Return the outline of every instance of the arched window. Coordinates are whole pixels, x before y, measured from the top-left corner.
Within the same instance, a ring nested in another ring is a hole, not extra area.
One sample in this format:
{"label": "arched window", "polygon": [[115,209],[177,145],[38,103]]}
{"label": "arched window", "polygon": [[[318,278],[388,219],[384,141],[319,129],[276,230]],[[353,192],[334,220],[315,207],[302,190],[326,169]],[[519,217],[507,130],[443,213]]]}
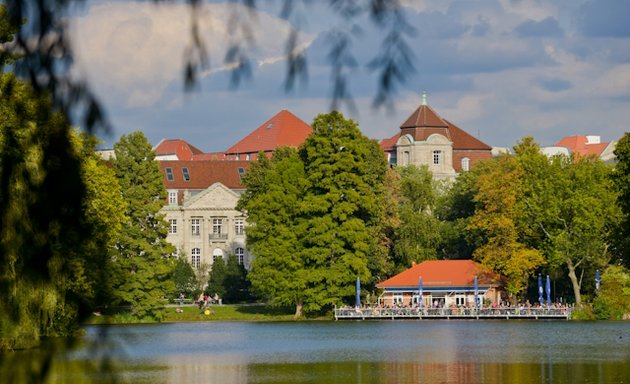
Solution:
{"label": "arched window", "polygon": [[245,250],[244,249],[239,247],[240,248],[236,248],[235,253],[235,255],[239,264],[241,265],[245,264],[244,263]]}
{"label": "arched window", "polygon": [[221,249],[217,248],[213,250],[213,264],[218,258],[222,258],[223,260],[223,252]]}
{"label": "arched window", "polygon": [[199,268],[200,264],[200,258],[201,252],[200,248],[193,248],[191,251],[191,264],[193,268]]}
{"label": "arched window", "polygon": [[463,157],[461,161],[461,167],[463,171],[468,171],[470,168],[470,159],[467,157]]}

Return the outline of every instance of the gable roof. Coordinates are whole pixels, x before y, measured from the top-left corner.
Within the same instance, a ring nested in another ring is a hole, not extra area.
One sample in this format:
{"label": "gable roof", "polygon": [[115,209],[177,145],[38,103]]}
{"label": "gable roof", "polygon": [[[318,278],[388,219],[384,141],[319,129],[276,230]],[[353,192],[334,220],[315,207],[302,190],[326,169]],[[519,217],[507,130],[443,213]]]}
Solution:
{"label": "gable roof", "polygon": [[[188,208],[193,207],[199,203],[197,202],[203,201],[208,195],[212,195],[221,194],[230,196],[234,203],[229,203],[225,206],[216,205],[222,203],[221,199],[209,199],[213,201],[213,208],[234,209],[236,202],[239,198],[239,195],[229,188],[219,182],[215,182],[207,188],[201,192],[195,195],[183,203],[184,206]],[[222,204],[226,204],[224,200]]]}
{"label": "gable roof", "polygon": [[286,146],[297,147],[302,144],[312,131],[312,129],[309,125],[287,110],[282,110],[264,123],[248,135],[225,151],[226,155],[246,154],[247,153],[254,154],[261,151],[266,152],[271,152],[281,146]]}
{"label": "gable roof", "polygon": [[483,285],[491,285],[498,281],[498,275],[482,266],[482,265],[471,260],[429,260],[416,265],[378,284],[377,287],[382,288],[399,288],[404,287],[417,288],[421,276],[423,280],[423,287],[451,287],[474,286],[474,277],[478,276],[478,284]]}
{"label": "gable roof", "polygon": [[192,160],[195,155],[202,155],[203,151],[191,145],[183,139],[163,139],[155,146],[154,150],[157,157],[175,156],[178,160]]}
{"label": "gable roof", "polygon": [[[163,181],[166,189],[189,190],[203,190],[216,183],[220,183],[231,189],[243,189],[244,187],[241,182],[241,177],[247,170],[250,164],[250,161],[204,160],[176,161],[165,160],[159,162],[160,169],[164,176]],[[166,168],[170,168],[172,172],[173,181],[168,180],[166,173]],[[188,169],[189,180],[184,180],[184,168]]]}

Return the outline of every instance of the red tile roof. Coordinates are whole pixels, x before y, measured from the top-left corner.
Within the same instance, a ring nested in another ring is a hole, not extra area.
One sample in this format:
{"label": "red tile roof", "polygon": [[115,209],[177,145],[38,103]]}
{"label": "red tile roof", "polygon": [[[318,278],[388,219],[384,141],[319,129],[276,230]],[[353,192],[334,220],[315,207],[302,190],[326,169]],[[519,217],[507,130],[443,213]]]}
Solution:
{"label": "red tile roof", "polygon": [[255,154],[261,151],[270,152],[281,146],[286,146],[297,147],[302,144],[312,131],[311,127],[292,113],[286,110],[282,110],[240,141],[235,144],[226,151],[226,155],[245,154]]}
{"label": "red tile roof", "polygon": [[176,155],[179,160],[192,160],[195,155],[200,155],[204,152],[186,142],[185,140],[179,139],[164,139],[158,143],[154,149],[157,156]]}
{"label": "red tile roof", "polygon": [[409,117],[400,127],[401,128],[430,127],[440,127],[447,128],[448,126],[447,122],[442,119],[432,108],[427,105],[420,105]]}
{"label": "red tile roof", "polygon": [[493,148],[468,133],[454,124],[447,120],[446,120],[449,125],[449,130],[453,144],[453,150],[486,150],[491,151]]}
{"label": "red tile roof", "polygon": [[379,144],[382,150],[386,152],[388,152],[394,150],[396,144],[401,135],[400,131],[390,138],[381,140]]}
{"label": "red tile roof", "polygon": [[414,288],[418,286],[420,276],[423,280],[423,287],[429,287],[474,286],[474,277],[478,276],[478,284],[483,285],[490,285],[498,282],[498,275],[479,264],[471,260],[431,260],[415,265],[395,276],[378,284],[377,287],[382,288],[400,288],[405,287]]}
{"label": "red tile roof", "polygon": [[568,148],[571,153],[575,153],[582,156],[591,156],[593,155],[599,157],[602,153],[609,143],[603,143],[599,142],[595,143],[589,143],[587,135],[577,135],[575,136],[568,136],[561,139],[555,144],[555,146]]}
{"label": "red tile roof", "polygon": [[381,148],[385,151],[390,151],[394,150],[396,143],[402,134],[411,134],[416,141],[426,141],[431,134],[441,134],[448,138],[453,144],[453,150],[478,150],[491,151],[491,147],[480,140],[469,134],[449,121],[440,117],[432,108],[427,105],[420,105],[400,127],[400,131],[393,136],[380,142]]}
{"label": "red tile roof", "polygon": [[[189,161],[159,161],[160,169],[164,175],[163,181],[166,189],[189,190],[202,190],[207,188],[218,181],[230,189],[243,189],[244,187],[241,182],[241,178],[239,174],[239,168],[245,173],[251,163],[247,161],[191,160]],[[171,168],[174,181],[168,181],[165,168]],[[189,180],[184,180],[184,173],[183,168],[188,168]]]}

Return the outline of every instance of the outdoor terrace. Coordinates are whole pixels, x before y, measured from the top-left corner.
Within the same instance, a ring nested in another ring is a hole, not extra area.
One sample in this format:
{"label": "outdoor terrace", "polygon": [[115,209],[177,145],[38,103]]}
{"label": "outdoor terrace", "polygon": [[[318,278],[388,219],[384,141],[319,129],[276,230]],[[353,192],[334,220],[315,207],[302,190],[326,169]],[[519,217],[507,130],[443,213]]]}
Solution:
{"label": "outdoor terrace", "polygon": [[478,309],[474,308],[380,308],[363,307],[359,308],[337,308],[334,310],[335,320],[353,320],[418,319],[418,320],[429,319],[555,319],[570,320],[572,309],[568,307],[555,308],[557,307],[546,308],[542,307],[530,308],[523,307],[483,308]]}

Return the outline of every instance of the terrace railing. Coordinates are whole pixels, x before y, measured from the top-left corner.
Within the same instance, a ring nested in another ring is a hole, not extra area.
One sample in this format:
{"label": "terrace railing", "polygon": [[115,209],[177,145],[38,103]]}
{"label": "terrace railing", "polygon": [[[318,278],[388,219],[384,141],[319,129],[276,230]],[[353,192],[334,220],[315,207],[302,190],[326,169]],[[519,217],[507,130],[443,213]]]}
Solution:
{"label": "terrace railing", "polygon": [[348,307],[344,308],[336,308],[334,311],[336,320],[349,319],[359,320],[380,319],[475,319],[570,319],[572,310],[571,307],[538,307],[534,308],[520,307],[484,308],[405,308],[407,307],[397,308],[367,307],[355,308]]}

